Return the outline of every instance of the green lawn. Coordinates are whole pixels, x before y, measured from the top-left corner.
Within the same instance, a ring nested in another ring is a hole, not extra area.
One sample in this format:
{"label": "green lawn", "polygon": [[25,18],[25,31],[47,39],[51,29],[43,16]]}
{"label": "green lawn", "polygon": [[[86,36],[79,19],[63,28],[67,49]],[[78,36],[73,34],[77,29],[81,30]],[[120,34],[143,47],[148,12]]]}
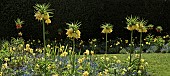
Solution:
{"label": "green lawn", "polygon": [[[152,76],[170,76],[170,54],[168,53],[150,53],[148,54],[143,54],[142,57],[143,58],[148,62],[149,66],[148,67],[148,71],[151,75]],[[120,59],[123,60],[121,59],[125,60],[128,56],[128,54],[113,54],[116,56]]]}

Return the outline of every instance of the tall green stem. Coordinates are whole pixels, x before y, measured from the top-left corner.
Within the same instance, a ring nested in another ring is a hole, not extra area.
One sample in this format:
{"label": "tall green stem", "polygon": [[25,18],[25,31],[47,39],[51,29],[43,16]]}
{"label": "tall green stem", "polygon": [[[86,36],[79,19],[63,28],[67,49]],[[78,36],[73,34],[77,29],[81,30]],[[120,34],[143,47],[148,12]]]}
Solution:
{"label": "tall green stem", "polygon": [[[45,25],[44,20],[42,20],[43,28],[43,39],[44,47],[44,51],[45,61],[46,63],[46,48],[45,35]],[[45,68],[47,66],[45,63]],[[46,76],[46,72],[45,70],[45,74]]]}
{"label": "tall green stem", "polygon": [[105,54],[107,54],[107,32],[106,34],[106,43],[105,50]]}
{"label": "tall green stem", "polygon": [[73,59],[72,63],[73,67],[72,74],[75,75],[75,39],[73,37],[73,50],[72,54],[73,52],[72,56],[73,54]]}
{"label": "tall green stem", "polygon": [[45,35],[45,25],[44,20],[42,20],[43,28],[43,37],[44,49],[44,53],[46,57],[46,48]]}
{"label": "tall green stem", "polygon": [[131,48],[129,52],[130,52],[130,57],[129,62],[129,66],[131,66],[132,55],[133,47],[133,31],[131,31],[131,44],[130,48]]}
{"label": "tall green stem", "polygon": [[140,34],[140,48],[139,61],[138,69],[137,72],[139,69],[139,67],[141,63],[140,60],[141,62],[141,56],[143,48],[142,47],[142,31]]}

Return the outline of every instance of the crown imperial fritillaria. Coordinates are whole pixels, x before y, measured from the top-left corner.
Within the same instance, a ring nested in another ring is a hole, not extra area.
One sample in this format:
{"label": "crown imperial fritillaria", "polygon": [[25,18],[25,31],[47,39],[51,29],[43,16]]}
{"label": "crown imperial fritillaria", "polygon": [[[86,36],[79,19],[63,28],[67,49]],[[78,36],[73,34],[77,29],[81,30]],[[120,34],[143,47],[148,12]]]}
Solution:
{"label": "crown imperial fritillaria", "polygon": [[72,38],[76,38],[76,39],[80,38],[81,31],[80,33],[79,28],[81,24],[80,22],[75,22],[77,23],[66,23],[69,27],[67,30],[66,28],[67,32],[66,33],[67,37]]}
{"label": "crown imperial fritillaria", "polygon": [[53,17],[48,14],[53,14],[52,9],[49,9],[50,4],[45,4],[39,5],[41,4],[37,4],[33,7],[36,9],[35,15],[34,15],[36,19],[40,21],[43,20],[44,20],[46,24],[52,23],[51,22],[50,17]]}
{"label": "crown imperial fritillaria", "polygon": [[21,21],[18,17],[17,20],[15,22],[16,25],[16,29],[21,29],[22,28],[22,24],[24,24],[24,21]]}
{"label": "crown imperial fritillaria", "polygon": [[102,33],[111,33],[113,30],[112,31],[113,27],[111,24],[107,23],[103,24],[102,24],[101,28],[103,28]]}

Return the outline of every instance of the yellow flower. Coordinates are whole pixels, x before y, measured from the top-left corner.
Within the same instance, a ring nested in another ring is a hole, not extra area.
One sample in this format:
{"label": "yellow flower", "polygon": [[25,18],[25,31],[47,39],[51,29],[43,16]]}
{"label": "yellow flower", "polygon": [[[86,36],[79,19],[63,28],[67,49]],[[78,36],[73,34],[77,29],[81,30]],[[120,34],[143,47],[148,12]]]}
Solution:
{"label": "yellow flower", "polygon": [[102,76],[102,72],[100,72],[99,71],[98,76]]}
{"label": "yellow flower", "polygon": [[116,63],[121,63],[121,61],[119,60],[117,60]]}
{"label": "yellow flower", "polygon": [[127,26],[127,29],[131,31],[134,30],[131,26]]}
{"label": "yellow flower", "polygon": [[82,76],[88,76],[89,75],[88,71],[85,71]]}
{"label": "yellow flower", "polygon": [[48,20],[50,18],[49,13],[46,13],[44,16],[44,20]]}
{"label": "yellow flower", "polygon": [[72,65],[71,64],[67,64],[67,69],[70,69]]}
{"label": "yellow flower", "polygon": [[22,32],[20,32],[19,31],[18,36],[22,36]]}
{"label": "yellow flower", "polygon": [[106,57],[106,61],[109,61],[109,57]]}
{"label": "yellow flower", "polygon": [[139,67],[142,71],[144,68],[144,66],[140,65],[140,67]]}
{"label": "yellow flower", "polygon": [[132,67],[128,67],[128,70],[132,69],[130,68]]}
{"label": "yellow flower", "polygon": [[64,57],[68,55],[68,52],[65,51],[59,56]]}
{"label": "yellow flower", "polygon": [[76,30],[77,38],[81,38],[80,37],[81,32],[78,30]]}
{"label": "yellow flower", "polygon": [[66,34],[69,36],[66,36],[72,38],[73,36],[72,37],[73,29],[71,27],[69,30],[68,28]]}
{"label": "yellow flower", "polygon": [[118,40],[117,43],[114,45],[119,45],[120,43]]}
{"label": "yellow flower", "polygon": [[32,55],[33,53],[33,49],[31,47],[29,51]]}
{"label": "yellow flower", "polygon": [[143,59],[142,59],[140,60],[142,64],[145,60]]}
{"label": "yellow flower", "polygon": [[104,25],[100,27],[103,28],[102,32],[100,33],[110,33],[114,30],[112,30],[113,26],[111,24],[107,23],[101,25]]}
{"label": "yellow flower", "polygon": [[89,55],[89,50],[86,50],[84,53],[84,54]]}
{"label": "yellow flower", "polygon": [[54,74],[51,76],[60,76],[58,74]]}
{"label": "yellow flower", "polygon": [[141,74],[142,73],[141,70],[137,70],[139,71],[136,73]]}
{"label": "yellow flower", "polygon": [[83,61],[83,59],[79,58],[78,61],[78,62],[80,65]]}
{"label": "yellow flower", "polygon": [[26,48],[30,48],[30,45],[28,44],[26,44]]}
{"label": "yellow flower", "polygon": [[50,21],[52,20],[49,19],[45,20],[45,22],[48,26],[48,24],[52,22]]}
{"label": "yellow flower", "polygon": [[4,58],[5,63],[6,62],[11,60],[8,58]]}
{"label": "yellow flower", "polygon": [[40,66],[37,64],[36,63],[35,69],[39,69]]}
{"label": "yellow flower", "polygon": [[47,58],[48,57],[52,55],[50,53],[46,53]]}
{"label": "yellow flower", "polygon": [[34,16],[35,16],[37,20],[42,20],[44,16],[43,14],[42,14],[38,11],[37,11]]}
{"label": "yellow flower", "polygon": [[120,74],[124,75],[125,73],[125,71],[121,71],[123,72]]}
{"label": "yellow flower", "polygon": [[94,51],[91,51],[91,54],[94,55]]}
{"label": "yellow flower", "polygon": [[125,60],[130,60],[130,56],[127,56],[129,57]]}
{"label": "yellow flower", "polygon": [[104,74],[107,75],[109,70],[107,69],[105,69]]}
{"label": "yellow flower", "polygon": [[135,57],[138,58],[139,58],[139,54],[135,54]]}
{"label": "yellow flower", "polygon": [[125,40],[125,43],[128,43],[128,40]]}
{"label": "yellow flower", "polygon": [[112,32],[112,28],[104,28],[102,31],[102,33],[111,33]]}
{"label": "yellow flower", "polygon": [[0,76],[3,76],[3,72],[0,72]]}
{"label": "yellow flower", "polygon": [[113,56],[114,59],[117,59],[117,56]]}
{"label": "yellow flower", "polygon": [[4,63],[3,65],[2,63],[2,69],[6,69],[8,67],[7,64],[8,63]]}
{"label": "yellow flower", "polygon": [[48,44],[47,47],[48,48],[52,47]]}
{"label": "yellow flower", "polygon": [[150,45],[150,42],[144,42],[149,45]]}
{"label": "yellow flower", "polygon": [[48,71],[49,70],[51,69],[51,65],[49,64],[47,67]]}
{"label": "yellow flower", "polygon": [[145,62],[145,66],[149,65],[148,64],[148,62]]}

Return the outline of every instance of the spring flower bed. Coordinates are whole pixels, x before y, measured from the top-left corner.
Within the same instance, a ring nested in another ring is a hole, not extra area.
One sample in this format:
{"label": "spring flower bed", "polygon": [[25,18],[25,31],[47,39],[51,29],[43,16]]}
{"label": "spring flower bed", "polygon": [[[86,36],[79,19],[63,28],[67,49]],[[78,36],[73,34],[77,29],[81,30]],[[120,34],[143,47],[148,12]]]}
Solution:
{"label": "spring flower bed", "polygon": [[[53,9],[49,9],[50,4],[37,4],[34,6],[35,10],[35,19],[42,23],[43,31],[43,44],[38,44],[42,42],[40,41],[36,42],[34,39],[32,42],[26,42],[22,37],[22,32],[21,32],[23,21],[19,18],[15,21],[16,25],[16,29],[18,30],[18,38],[12,38],[11,41],[2,41],[1,45],[0,56],[0,76],[147,76],[149,75],[147,71],[148,63],[142,56],[143,49],[147,49],[143,46],[150,46],[145,52],[152,52],[153,49],[151,47],[158,46],[158,51],[162,47],[165,42],[163,38],[159,36],[159,37],[155,38],[151,35],[149,35],[144,39],[147,44],[143,44],[142,34],[147,32],[153,29],[153,25],[149,24],[148,26],[146,20],[131,16],[126,18],[127,24],[126,29],[131,32],[131,37],[130,41],[124,39],[124,44],[117,46],[123,43],[121,39],[114,42],[111,40],[108,41],[108,36],[113,30],[113,25],[109,23],[102,24],[101,28],[103,29],[101,33],[106,35],[105,39],[105,43],[100,45],[98,44],[96,39],[90,40],[89,44],[84,46],[83,41],[78,41],[81,37],[81,31],[79,30],[82,22],[77,22],[65,23],[68,25],[68,29],[66,29],[66,33],[68,42],[63,43],[55,42],[47,42],[46,40],[45,27],[46,23],[48,25],[52,22],[50,18],[52,18],[51,14],[53,14]],[[108,56],[108,52],[111,50],[116,52],[115,48],[122,53],[126,53],[129,55],[126,60],[122,60],[115,56]],[[134,32],[138,32],[140,35],[139,43],[134,43],[135,39],[133,35]],[[96,55],[97,52],[103,50],[104,50],[103,55],[101,56]],[[162,27],[159,26],[155,29],[159,32],[162,32]],[[160,51],[165,51],[170,48],[166,47]],[[97,49],[97,47],[102,47],[104,48]],[[125,48],[128,47],[128,49]],[[85,47],[88,46],[90,47]]]}

